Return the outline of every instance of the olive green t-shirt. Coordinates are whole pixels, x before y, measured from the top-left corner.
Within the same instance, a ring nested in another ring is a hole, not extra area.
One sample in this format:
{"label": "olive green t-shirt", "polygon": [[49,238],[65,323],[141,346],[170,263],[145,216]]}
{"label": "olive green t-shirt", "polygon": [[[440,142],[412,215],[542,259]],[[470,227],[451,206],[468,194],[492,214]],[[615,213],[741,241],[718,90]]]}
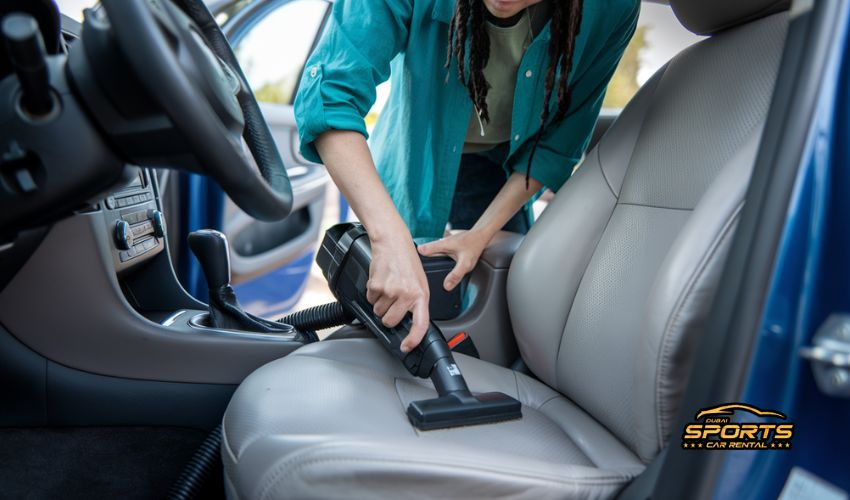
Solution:
{"label": "olive green t-shirt", "polygon": [[[486,151],[510,140],[513,104],[517,80],[517,72],[527,47],[548,19],[548,3],[544,2],[524,11],[512,25],[505,26],[498,24],[495,19],[488,19],[484,24],[490,39],[490,56],[483,73],[490,86],[486,99],[490,122],[479,121],[478,110],[474,108],[469,121],[463,151],[465,153],[476,153]],[[532,77],[531,73],[519,77]]]}

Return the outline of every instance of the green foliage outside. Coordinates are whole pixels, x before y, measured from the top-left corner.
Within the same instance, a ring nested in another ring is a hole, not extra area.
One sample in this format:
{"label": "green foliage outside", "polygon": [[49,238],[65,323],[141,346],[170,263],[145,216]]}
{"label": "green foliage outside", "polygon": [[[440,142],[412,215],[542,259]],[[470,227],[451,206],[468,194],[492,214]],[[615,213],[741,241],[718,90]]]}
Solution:
{"label": "green foliage outside", "polygon": [[636,31],[631,41],[627,47],[609,85],[603,104],[603,108],[622,109],[636,93],[640,86],[637,79],[640,66],[640,51],[646,47],[646,38],[647,26],[640,26]]}
{"label": "green foliage outside", "polygon": [[285,81],[274,82],[266,83],[254,91],[256,97],[259,102],[279,104],[288,104],[291,102],[292,94],[292,87],[287,85]]}

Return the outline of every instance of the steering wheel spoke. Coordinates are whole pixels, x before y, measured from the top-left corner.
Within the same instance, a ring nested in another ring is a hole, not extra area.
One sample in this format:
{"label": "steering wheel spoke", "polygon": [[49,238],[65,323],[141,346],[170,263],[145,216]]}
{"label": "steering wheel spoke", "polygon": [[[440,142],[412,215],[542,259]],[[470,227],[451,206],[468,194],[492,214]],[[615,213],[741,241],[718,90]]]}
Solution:
{"label": "steering wheel spoke", "polygon": [[[292,191],[283,162],[257,103],[228,42],[201,0],[102,0],[102,20],[86,18],[83,24],[82,42],[69,55],[70,73],[82,99],[127,160],[140,165],[167,166],[204,173],[212,177],[243,211],[261,220],[280,220],[288,215],[292,206]],[[137,96],[154,104],[142,107],[133,101]],[[104,99],[97,85],[107,87],[108,99]],[[251,154],[245,154],[242,141],[243,136]]]}

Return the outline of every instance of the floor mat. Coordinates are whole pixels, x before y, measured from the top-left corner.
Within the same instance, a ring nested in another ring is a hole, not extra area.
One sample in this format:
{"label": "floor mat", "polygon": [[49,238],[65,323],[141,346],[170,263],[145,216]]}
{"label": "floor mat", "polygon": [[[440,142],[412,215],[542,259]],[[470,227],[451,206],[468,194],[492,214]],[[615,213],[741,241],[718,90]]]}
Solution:
{"label": "floor mat", "polygon": [[100,427],[96,428],[60,428],[0,429],[0,497],[21,499],[76,498],[94,499],[103,498],[144,499],[164,498],[173,482],[207,434],[202,430],[167,427]]}

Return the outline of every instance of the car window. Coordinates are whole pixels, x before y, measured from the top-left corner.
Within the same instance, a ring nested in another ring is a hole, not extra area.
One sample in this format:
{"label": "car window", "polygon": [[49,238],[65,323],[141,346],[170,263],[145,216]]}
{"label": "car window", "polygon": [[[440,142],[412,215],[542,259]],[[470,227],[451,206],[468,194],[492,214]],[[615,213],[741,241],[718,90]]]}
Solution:
{"label": "car window", "polygon": [[95,0],[56,0],[56,3],[59,8],[61,13],[81,23],[83,19],[83,10],[92,7],[98,2]]}
{"label": "car window", "polygon": [[330,3],[324,0],[294,0],[272,10],[247,29],[244,35],[236,37],[235,52],[246,76],[258,100],[262,102],[277,104],[291,104],[307,57],[313,46],[327,14]]}
{"label": "car window", "polygon": [[636,31],[609,85],[603,107],[609,110],[618,110],[623,108],[636,93],[641,86],[659,69],[682,50],[704,38],[688,32],[680,23],[669,6],[643,1]]}

